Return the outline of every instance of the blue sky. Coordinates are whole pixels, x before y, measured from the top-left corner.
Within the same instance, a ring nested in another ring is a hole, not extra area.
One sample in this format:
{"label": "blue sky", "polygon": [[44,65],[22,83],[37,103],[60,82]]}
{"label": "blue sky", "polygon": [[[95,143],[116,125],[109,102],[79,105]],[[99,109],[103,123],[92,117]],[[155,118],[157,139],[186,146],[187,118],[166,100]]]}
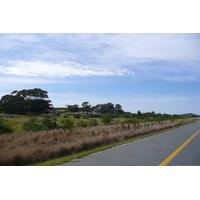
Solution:
{"label": "blue sky", "polygon": [[84,101],[88,101],[93,106],[97,104],[110,102],[114,104],[120,103],[124,110],[135,113],[139,110],[142,112],[151,112],[152,110],[158,113],[178,114],[191,112],[196,114],[200,114],[200,47],[200,34],[190,33],[165,33],[141,33],[143,34],[135,33],[82,33],[54,33],[50,34],[40,33],[7,33],[0,33],[0,96],[11,93],[13,90],[17,90],[35,88],[40,88],[48,91],[49,97],[55,107],[65,107],[66,104],[76,104],[81,105]]}

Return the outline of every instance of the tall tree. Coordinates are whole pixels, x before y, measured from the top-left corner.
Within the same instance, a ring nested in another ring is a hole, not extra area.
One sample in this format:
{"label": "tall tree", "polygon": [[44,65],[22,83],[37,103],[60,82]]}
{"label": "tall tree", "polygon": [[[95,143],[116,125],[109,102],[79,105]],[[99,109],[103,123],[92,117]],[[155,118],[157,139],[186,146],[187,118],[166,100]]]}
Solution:
{"label": "tall tree", "polygon": [[140,110],[138,110],[137,113],[138,116],[142,116],[142,114]]}
{"label": "tall tree", "polygon": [[24,113],[24,106],[23,108],[24,103],[24,99],[21,97],[16,96],[12,95],[6,95],[1,98],[1,107],[2,111],[6,112],[4,113],[22,114]]}
{"label": "tall tree", "polygon": [[35,88],[35,89],[24,90],[18,91],[17,90],[13,91],[10,95],[6,95],[2,97],[0,101],[1,107],[1,109],[6,113],[23,114],[27,113],[26,114],[32,113],[30,114],[38,114],[42,113],[47,112],[47,110],[51,109],[51,102],[50,100],[46,100],[44,99],[48,98],[48,92],[43,90],[39,88]]}
{"label": "tall tree", "polygon": [[115,107],[115,111],[116,109],[117,113],[123,113],[124,112],[121,105],[120,104],[116,104]]}
{"label": "tall tree", "polygon": [[87,113],[91,111],[91,104],[90,106],[89,102],[83,102],[82,105],[83,112],[87,112]]}

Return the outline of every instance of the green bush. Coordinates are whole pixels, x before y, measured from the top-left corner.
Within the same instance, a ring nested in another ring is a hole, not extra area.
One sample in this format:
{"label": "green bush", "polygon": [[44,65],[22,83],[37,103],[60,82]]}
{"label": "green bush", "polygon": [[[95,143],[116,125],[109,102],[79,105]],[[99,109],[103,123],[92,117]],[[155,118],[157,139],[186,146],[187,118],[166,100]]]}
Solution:
{"label": "green bush", "polygon": [[65,119],[61,119],[61,121],[60,121],[62,125],[61,127],[64,129],[69,129],[73,128],[74,124],[74,120],[71,118],[67,118]]}
{"label": "green bush", "polygon": [[50,119],[47,119],[47,118],[43,120],[42,123],[47,129],[54,129],[58,126],[57,125],[55,121],[54,122]]}
{"label": "green bush", "polygon": [[35,118],[30,118],[28,122],[24,122],[23,127],[22,125],[22,129],[26,130],[27,128],[28,127],[33,123],[37,121],[37,119]]}
{"label": "green bush", "polygon": [[14,132],[14,128],[13,127],[12,122],[10,122],[2,118],[0,118],[0,134],[6,133],[10,133]]}
{"label": "green bush", "polygon": [[88,121],[84,120],[78,120],[76,124],[78,128],[79,127],[87,127],[88,125]]}
{"label": "green bush", "polygon": [[78,114],[77,114],[73,116],[75,119],[80,119],[80,115]]}
{"label": "green bush", "polygon": [[31,118],[29,121],[24,123],[22,129],[28,131],[38,131],[48,129],[42,124],[38,123],[36,118]]}
{"label": "green bush", "polygon": [[98,123],[96,119],[92,119],[88,120],[88,126],[90,127],[99,125],[98,124]]}
{"label": "green bush", "polygon": [[104,125],[106,125],[110,124],[111,120],[111,117],[109,115],[105,115],[101,118],[103,119],[101,120]]}
{"label": "green bush", "polygon": [[26,125],[23,126],[23,129],[27,131],[32,131],[36,132],[34,131],[46,130],[46,127],[44,125],[37,122],[34,122],[29,125],[28,126]]}

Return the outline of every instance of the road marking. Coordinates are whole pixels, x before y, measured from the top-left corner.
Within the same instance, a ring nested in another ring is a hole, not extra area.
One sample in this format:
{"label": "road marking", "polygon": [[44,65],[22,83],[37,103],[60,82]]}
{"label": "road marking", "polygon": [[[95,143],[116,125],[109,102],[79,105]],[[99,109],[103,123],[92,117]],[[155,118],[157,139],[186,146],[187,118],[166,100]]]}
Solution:
{"label": "road marking", "polygon": [[168,157],[158,166],[166,166],[179,152],[193,139],[200,131],[199,129],[194,135],[193,135],[185,142],[176,150]]}

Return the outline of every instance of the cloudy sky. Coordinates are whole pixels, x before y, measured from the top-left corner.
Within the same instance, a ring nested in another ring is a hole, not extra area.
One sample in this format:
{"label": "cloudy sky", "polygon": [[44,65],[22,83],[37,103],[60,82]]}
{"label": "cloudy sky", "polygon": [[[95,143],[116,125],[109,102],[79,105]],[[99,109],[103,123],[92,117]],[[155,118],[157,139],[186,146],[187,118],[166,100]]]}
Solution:
{"label": "cloudy sky", "polygon": [[200,109],[199,105],[200,99],[200,34],[190,33],[185,33],[181,34],[177,33],[141,33],[143,34],[135,33],[90,33],[76,33],[54,33],[50,34],[38,33],[26,33],[22,34],[18,33],[0,33],[0,96],[11,93],[14,90],[40,88],[48,91],[49,97],[55,107],[65,107],[66,104],[77,104],[81,105],[84,101],[88,101],[93,106],[100,103],[106,103],[121,104],[124,110],[135,113],[139,110],[142,112],[151,112],[152,110],[158,113],[178,114],[192,112],[200,115]]}

